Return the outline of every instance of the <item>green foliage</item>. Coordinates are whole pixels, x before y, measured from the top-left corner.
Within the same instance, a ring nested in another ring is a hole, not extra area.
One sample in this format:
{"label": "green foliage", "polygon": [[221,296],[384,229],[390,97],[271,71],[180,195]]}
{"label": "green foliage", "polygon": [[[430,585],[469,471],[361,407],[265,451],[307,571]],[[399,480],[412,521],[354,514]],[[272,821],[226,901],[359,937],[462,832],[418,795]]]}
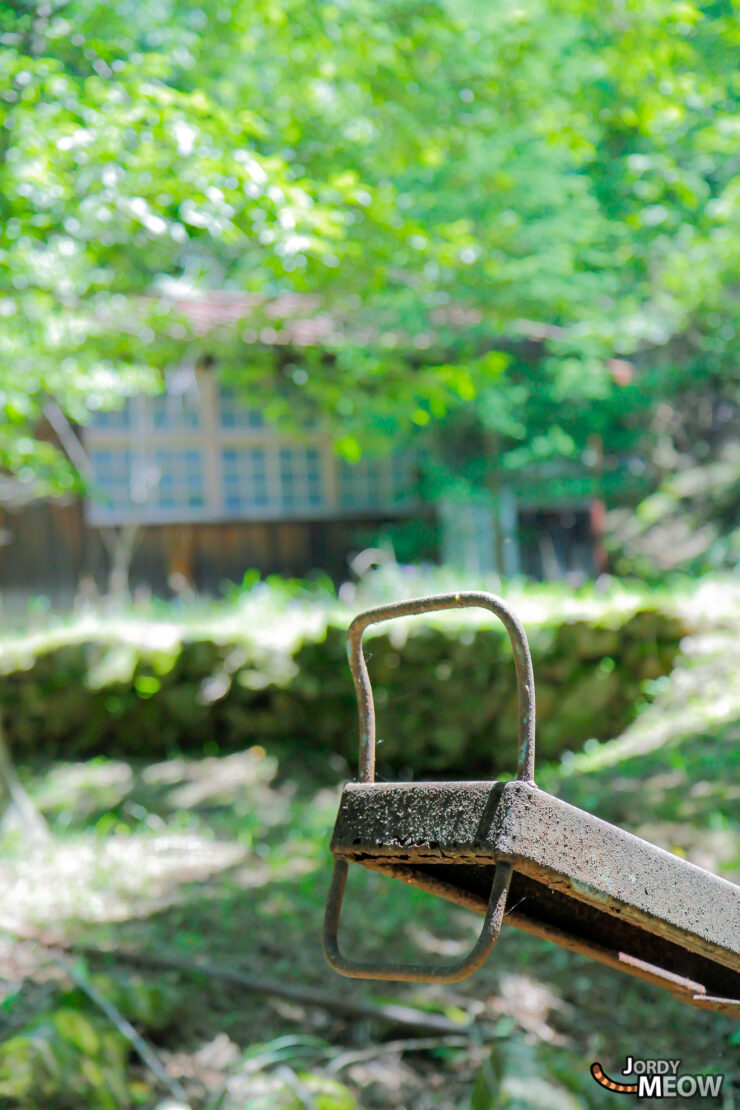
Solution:
{"label": "green foliage", "polygon": [[654,493],[641,502],[634,513],[615,509],[608,519],[609,545],[613,552],[615,567],[620,573],[638,573],[646,579],[679,569],[697,574],[726,568],[733,569],[740,563],[740,529],[737,525],[740,502],[740,452],[735,444],[728,444],[714,461],[687,466],[666,478]]}
{"label": "green foliage", "polygon": [[[91,1003],[86,994],[77,989],[59,995],[53,1007],[38,1015],[24,1028],[0,1044],[0,1095],[22,1110],[33,1110],[41,1101],[57,1110],[72,1110],[82,1104],[98,1107],[102,1110],[125,1110],[133,1104],[147,1101],[151,1092],[147,1085],[131,1079],[127,1072],[130,1044]],[[161,983],[150,984],[140,979],[115,979],[110,976],[92,976],[93,985],[112,1002],[124,1016],[141,1027],[159,1029],[171,1022],[173,1008],[172,993]]]}
{"label": "green foliage", "polygon": [[358,1104],[352,1092],[343,1084],[316,1071],[307,1070],[307,1062],[328,1060],[333,1054],[331,1046],[315,1036],[298,1034],[279,1037],[269,1042],[251,1044],[237,1065],[231,1072],[225,1089],[206,1110],[255,1110],[300,1110],[307,1106],[320,1110],[357,1110]]}
{"label": "green foliage", "polygon": [[[627,2],[616,8],[573,0],[529,0],[521,5],[390,0],[385,4],[258,0],[141,5],[76,0],[60,7],[22,0],[0,6],[0,72],[4,87],[0,152],[0,387],[5,418],[0,461],[38,489],[72,489],[76,477],[55,451],[32,434],[49,396],[77,421],[135,387],[157,388],[163,367],[206,353],[216,357],[220,373],[263,401],[269,418],[287,423],[316,416],[348,459],[404,437],[420,439],[435,493],[482,487],[532,466],[586,467],[593,491],[616,500],[654,483],[650,462],[656,448],[678,439],[659,404],[678,412],[698,392],[711,400],[697,439],[711,451],[721,402],[736,412],[740,194],[736,166],[738,21],[736,3]],[[305,292],[319,295],[308,310],[332,316],[321,350],[266,349],[257,340],[264,317],[204,336],[177,309],[177,296],[216,288],[260,293]],[[435,434],[441,420],[449,424],[457,451]]]}
{"label": "green foliage", "polygon": [[561,1052],[559,1060],[541,1044],[531,1045],[516,1036],[494,1043],[488,1060],[477,1076],[471,1099],[470,1110],[580,1110],[597,1105],[587,1061],[574,1059],[571,1053],[564,1060]]}
{"label": "green foliage", "polygon": [[112,1030],[103,1028],[89,1016],[67,1008],[60,1008],[36,1019],[27,1031],[12,1038],[0,1046],[0,1094],[22,1107],[38,1106],[37,1099],[54,1100],[54,1105],[73,1107],[81,1099],[96,1099],[102,1110],[116,1110],[129,1104],[125,1073],[127,1046]]}

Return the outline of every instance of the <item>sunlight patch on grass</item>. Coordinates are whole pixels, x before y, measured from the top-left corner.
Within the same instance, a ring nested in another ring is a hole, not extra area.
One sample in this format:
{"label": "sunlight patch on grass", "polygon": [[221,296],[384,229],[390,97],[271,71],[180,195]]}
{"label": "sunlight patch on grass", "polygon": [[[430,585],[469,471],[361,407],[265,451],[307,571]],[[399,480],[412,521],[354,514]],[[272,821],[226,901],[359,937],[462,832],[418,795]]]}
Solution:
{"label": "sunlight patch on grass", "polygon": [[120,803],[130,791],[134,780],[133,768],[127,762],[103,759],[56,765],[31,781],[28,789],[34,803],[39,810],[47,814],[69,811],[82,818],[104,808],[111,809]]}
{"label": "sunlight patch on grass", "polygon": [[674,745],[691,736],[718,732],[740,720],[740,681],[738,677],[738,659],[740,655],[740,634],[736,631],[690,637],[682,646],[684,657],[682,664],[675,668],[655,701],[617,738],[580,753],[566,753],[559,772],[568,776],[606,770],[634,757],[644,756],[669,744]]}
{"label": "sunlight patch on grass", "polygon": [[170,903],[183,884],[201,880],[243,861],[245,850],[237,844],[216,842],[201,836],[168,834],[163,836],[110,836],[97,840],[91,837],[54,842],[17,859],[0,862],[0,925],[13,929],[35,926],[55,927],[71,920],[94,922],[120,921]]}
{"label": "sunlight patch on grass", "polygon": [[256,746],[245,751],[222,757],[209,757],[199,760],[174,759],[150,765],[142,772],[142,781],[149,787],[168,787],[167,804],[172,809],[194,809],[207,803],[222,806],[235,802],[247,788],[271,781],[275,774],[277,766],[276,760],[266,756],[264,749]]}

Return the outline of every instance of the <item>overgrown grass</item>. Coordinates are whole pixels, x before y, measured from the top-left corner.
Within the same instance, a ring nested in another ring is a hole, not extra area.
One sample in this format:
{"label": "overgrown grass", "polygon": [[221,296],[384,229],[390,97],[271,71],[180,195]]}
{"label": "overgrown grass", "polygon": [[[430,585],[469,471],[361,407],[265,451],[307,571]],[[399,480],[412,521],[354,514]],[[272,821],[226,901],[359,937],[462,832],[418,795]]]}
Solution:
{"label": "overgrown grass", "polygon": [[[211,977],[162,969],[143,972],[120,957],[84,957],[84,971],[149,1040],[194,1107],[226,1110],[394,1108],[408,1110],[487,1110],[501,1106],[579,1110],[604,1107],[604,1099],[587,1071],[594,1058],[615,1074],[628,1054],[682,1059],[682,1071],[726,1070],[724,1110],[740,1107],[737,1026],[723,1016],[691,1010],[656,989],[507,928],[483,971],[456,986],[350,983],[332,975],[320,952],[321,919],[329,872],[328,843],[344,767],[318,751],[290,757],[256,746],[231,756],[144,761],[106,759],[29,767],[26,785],[51,826],[52,842],[30,854],[7,840],[0,870],[0,923],[6,929],[0,960],[6,995],[1,1015],[0,1094],[10,1106],[41,1107],[159,1105],[167,1094],[71,977],[65,957],[17,935],[40,934],[72,945],[172,955],[194,966],[202,959],[264,978],[376,1002],[400,1001],[481,1028],[475,1036],[417,1040],[381,1023],[346,1020],[320,1008],[242,991]],[[740,867],[737,764],[740,718],[738,609],[729,591],[707,585],[686,602],[702,610],[701,627],[684,645],[679,664],[625,734],[538,768],[540,785],[716,871],[735,878]],[[472,915],[379,875],[353,874],[343,925],[345,946],[395,957],[453,955],[469,945],[480,922]]]}
{"label": "overgrown grass", "polygon": [[[146,597],[107,599],[81,604],[76,610],[56,612],[49,608],[29,610],[26,618],[0,630],[0,666],[4,670],[42,651],[94,637],[160,645],[164,651],[185,635],[204,635],[219,641],[237,636],[288,645],[314,625],[334,619],[344,623],[361,609],[401,598],[461,590],[483,590],[502,596],[516,609],[524,623],[609,616],[648,606],[680,609],[701,595],[700,611],[708,598],[715,610],[724,592],[738,593],[737,577],[708,577],[700,587],[695,579],[674,575],[659,586],[649,586],[637,579],[602,578],[599,583],[589,582],[574,588],[562,583],[533,583],[518,579],[503,581],[496,575],[465,578],[449,567],[417,567],[390,564],[374,570],[355,583],[346,583],[336,591],[328,578],[293,580],[270,576],[263,580],[254,572],[247,572],[241,586],[225,586],[222,600],[195,595],[170,601]],[[451,612],[424,617],[431,623],[469,622],[477,614]],[[490,623],[490,617],[478,613],[479,619]]]}

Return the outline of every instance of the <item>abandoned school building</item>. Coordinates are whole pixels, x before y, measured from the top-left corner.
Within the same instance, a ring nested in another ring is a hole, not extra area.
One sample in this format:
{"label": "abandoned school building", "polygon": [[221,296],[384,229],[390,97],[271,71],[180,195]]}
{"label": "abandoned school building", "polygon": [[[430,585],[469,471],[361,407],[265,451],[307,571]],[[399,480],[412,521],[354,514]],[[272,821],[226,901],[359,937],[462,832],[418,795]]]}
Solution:
{"label": "abandoned school building", "polygon": [[[82,586],[107,589],[112,564],[122,543],[130,547],[129,584],[149,586],[157,595],[185,586],[217,594],[226,582],[240,582],[248,569],[300,577],[318,568],[340,581],[350,576],[349,559],[404,522],[423,521],[434,538],[432,557],[458,566],[468,577],[490,571],[546,578],[589,575],[596,567],[593,519],[596,502],[585,486],[581,497],[559,493],[559,481],[530,479],[502,489],[496,499],[427,502],[420,496],[417,460],[409,449],[348,464],[333,451],[328,438],[308,426],[300,437],[289,437],[265,420],[261,411],[221,383],[213,370],[184,369],[171,374],[164,394],[132,396],[119,410],[97,412],[80,436],[95,479],[87,496],[30,501],[0,494],[0,598],[46,595],[55,603],[70,603]],[[227,317],[234,306],[222,295],[198,309]]]}

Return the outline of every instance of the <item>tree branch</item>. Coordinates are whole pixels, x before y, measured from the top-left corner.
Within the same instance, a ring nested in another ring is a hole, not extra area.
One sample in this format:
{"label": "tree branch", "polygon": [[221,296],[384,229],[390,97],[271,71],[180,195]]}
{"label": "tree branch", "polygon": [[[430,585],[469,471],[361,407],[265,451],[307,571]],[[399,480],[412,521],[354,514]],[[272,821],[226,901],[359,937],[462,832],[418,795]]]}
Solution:
{"label": "tree branch", "polygon": [[171,1076],[153,1049],[126,1018],[105,995],[100,992],[84,973],[69,960],[57,957],[55,958],[75,983],[101,1011],[134,1049],[142,1061],[177,1100],[189,1108],[189,1102],[185,1090],[178,1081]]}
{"label": "tree branch", "polygon": [[468,1036],[473,1025],[460,1025],[439,1014],[422,1012],[408,1006],[390,1004],[377,1006],[344,996],[340,996],[312,988],[296,986],[252,976],[228,967],[206,961],[193,962],[165,952],[142,951],[125,948],[101,948],[91,945],[71,943],[20,930],[0,920],[0,931],[17,939],[29,941],[50,949],[58,949],[90,958],[115,960],[145,967],[173,970],[189,976],[196,976],[223,981],[253,993],[275,997],[325,1010],[344,1018],[376,1021],[387,1025],[434,1035]]}

